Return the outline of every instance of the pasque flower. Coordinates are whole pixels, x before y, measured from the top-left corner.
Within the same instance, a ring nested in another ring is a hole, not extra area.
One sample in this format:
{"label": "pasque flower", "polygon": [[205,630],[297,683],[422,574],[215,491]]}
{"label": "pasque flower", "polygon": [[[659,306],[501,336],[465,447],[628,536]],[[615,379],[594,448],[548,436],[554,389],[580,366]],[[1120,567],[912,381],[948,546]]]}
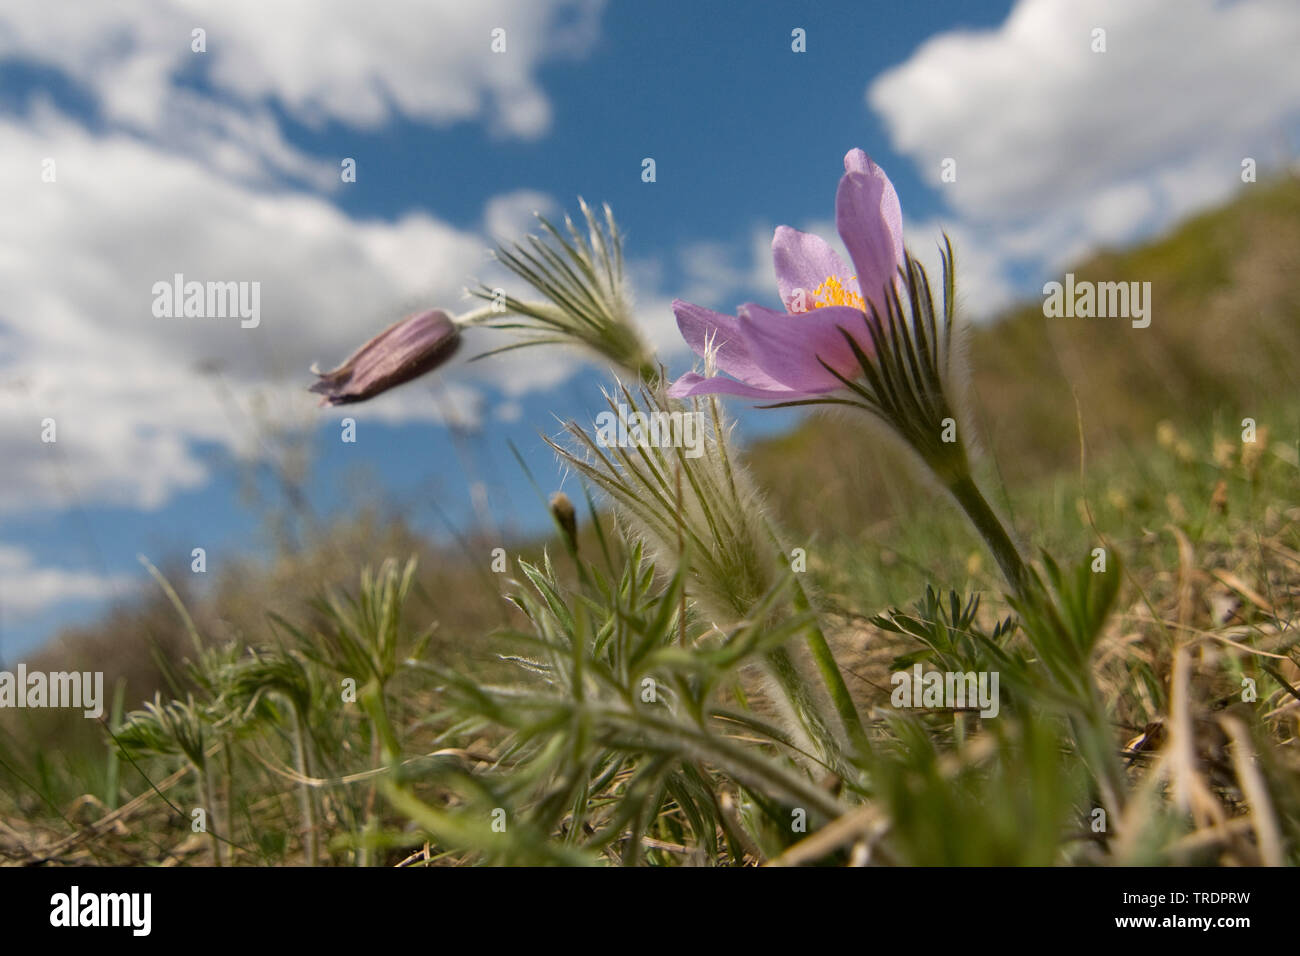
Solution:
{"label": "pasque flower", "polygon": [[689,373],[674,383],[669,394],[675,397],[714,393],[787,401],[821,396],[844,387],[839,377],[857,378],[860,362],[844,332],[851,334],[863,352],[871,353],[872,342],[866,331],[865,314],[872,305],[882,313],[905,265],[900,204],[893,186],[883,171],[859,148],[847,153],[836,197],[836,227],[852,261],[852,270],[822,238],[781,225],[772,240],[774,264],[784,313],[751,303],[741,306],[734,317],[679,300],[672,303],[679,329],[692,350],[730,378]]}
{"label": "pasque flower", "polygon": [[311,370],[321,378],[309,390],[324,395],[321,404],[337,405],[364,401],[433,370],[450,359],[460,345],[459,325],[443,310],[431,310],[410,316],[394,324],[365,343],[337,368],[322,374],[314,365]]}
{"label": "pasque flower", "polygon": [[836,404],[860,407],[885,423],[947,488],[987,542],[1014,593],[1022,594],[1028,578],[1024,562],[1005,528],[976,485],[950,393],[955,294],[951,244],[943,246],[942,304],[937,307],[926,271],[903,247],[900,203],[889,179],[860,149],[847,153],[836,199],[837,228],[853,262],[854,274],[822,239],[783,226],[773,240],[774,262],[785,314],[749,303],[733,318],[678,300],[672,305],[682,334],[694,351],[706,360],[706,371],[720,370],[729,376],[688,374],[674,383],[669,393],[676,397],[720,393],[771,400],[774,405]]}

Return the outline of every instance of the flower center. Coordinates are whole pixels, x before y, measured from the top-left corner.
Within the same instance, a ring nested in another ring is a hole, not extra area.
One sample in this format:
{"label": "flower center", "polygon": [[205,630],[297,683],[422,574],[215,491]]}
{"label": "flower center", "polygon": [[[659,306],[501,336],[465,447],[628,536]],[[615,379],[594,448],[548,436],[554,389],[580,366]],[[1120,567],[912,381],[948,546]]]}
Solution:
{"label": "flower center", "polygon": [[[818,308],[833,306],[847,306],[865,311],[865,302],[860,293],[852,291],[844,286],[837,276],[831,275],[811,293],[810,310]],[[856,277],[851,277],[849,281],[856,281]]]}

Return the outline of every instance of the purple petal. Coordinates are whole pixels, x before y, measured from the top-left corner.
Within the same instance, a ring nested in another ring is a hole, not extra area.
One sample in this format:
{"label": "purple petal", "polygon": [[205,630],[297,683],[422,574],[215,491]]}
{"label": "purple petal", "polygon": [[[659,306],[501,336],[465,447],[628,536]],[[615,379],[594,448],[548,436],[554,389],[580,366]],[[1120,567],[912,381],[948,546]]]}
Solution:
{"label": "purple petal", "polygon": [[695,373],[687,373],[674,382],[667,392],[670,397],[681,398],[697,395],[716,394],[724,394],[777,401],[793,400],[807,396],[782,387],[762,388],[720,376],[705,377]]}
{"label": "purple petal", "polygon": [[736,318],[680,300],[674,300],[672,305],[679,329],[686,342],[696,354],[704,359],[707,350],[712,349],[714,362],[717,368],[736,379],[761,389],[783,388],[755,363],[746,346]]}
{"label": "purple petal", "polygon": [[847,153],[844,158],[845,173],[856,172],[872,175],[879,169],[865,152],[859,148],[854,148]]}
{"label": "purple petal", "polygon": [[787,388],[806,393],[824,393],[842,388],[844,384],[822,366],[822,360],[846,378],[855,378],[860,372],[860,366],[840,328],[847,330],[869,355],[870,349],[863,313],[851,307],[825,307],[794,316],[750,304],[740,308],[739,324],[749,352],[766,374]]}
{"label": "purple petal", "polygon": [[840,181],[836,198],[837,228],[854,264],[860,289],[864,297],[882,306],[881,296],[898,278],[897,270],[903,265],[903,249],[901,209],[897,195],[888,177],[861,149],[854,149],[847,154],[844,161],[846,172]]}
{"label": "purple petal", "polygon": [[841,258],[821,237],[781,225],[776,229],[772,245],[774,265],[781,298],[787,310],[793,312],[792,304],[798,291],[802,289],[807,303],[802,311],[811,308],[812,293],[830,276],[838,277],[846,288],[856,292],[856,282],[850,282],[851,274]]}

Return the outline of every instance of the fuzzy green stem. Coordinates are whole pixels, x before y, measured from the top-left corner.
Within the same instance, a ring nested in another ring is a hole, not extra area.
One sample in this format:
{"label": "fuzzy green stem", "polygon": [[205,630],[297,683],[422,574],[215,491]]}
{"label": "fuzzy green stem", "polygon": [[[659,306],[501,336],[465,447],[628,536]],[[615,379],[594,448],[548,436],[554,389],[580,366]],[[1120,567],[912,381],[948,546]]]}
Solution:
{"label": "fuzzy green stem", "polygon": [[228,736],[223,739],[222,748],[223,768],[224,770],[222,784],[224,814],[222,832],[226,834],[228,839],[233,837],[233,808],[234,804],[233,793],[233,758],[230,740]]}
{"label": "fuzzy green stem", "polygon": [[214,866],[219,867],[223,866],[220,842],[216,833],[217,815],[215,797],[211,775],[203,767],[196,765],[195,769],[199,779],[200,789],[208,805],[207,812],[207,832],[210,841],[214,859]]}
{"label": "fuzzy green stem", "polygon": [[[872,750],[868,736],[855,703],[844,680],[836,659],[815,616],[805,630],[805,641],[824,685],[836,710],[845,731],[859,758],[865,760]],[[802,585],[796,576],[793,580],[793,603],[797,612],[803,613],[811,611],[811,604]],[[780,540],[770,523],[767,530],[778,550],[782,550]]]}
{"label": "fuzzy green stem", "polygon": [[1015,597],[1024,597],[1028,580],[1028,571],[1023,559],[1002,523],[987,501],[970,475],[966,474],[952,480],[948,485],[949,491],[963,509],[991,551]]}
{"label": "fuzzy green stem", "polygon": [[314,867],[320,864],[316,828],[315,802],[311,787],[306,781],[308,774],[308,764],[306,752],[306,731],[304,717],[294,709],[294,749],[296,770],[301,780],[299,784],[300,810],[302,819],[304,852],[308,865]]}
{"label": "fuzzy green stem", "polygon": [[[387,714],[384,687],[378,676],[372,678],[362,687],[359,697],[361,704],[371,722],[372,732],[372,764],[375,768],[394,765],[400,757],[400,750],[394,729]],[[376,808],[379,780],[372,782],[367,802],[360,861],[360,866],[370,866],[373,860],[372,845],[379,832],[380,820]]]}
{"label": "fuzzy green stem", "polygon": [[[814,618],[805,630],[807,645],[842,724],[860,759],[866,759],[872,751],[870,742],[856,705],[844,680],[835,657],[819,624]],[[810,603],[802,586],[796,578],[795,584],[794,605],[799,612],[810,610]]]}
{"label": "fuzzy green stem", "polygon": [[820,758],[837,774],[843,775],[845,771],[843,757],[840,746],[823,717],[788,651],[781,647],[767,651],[766,658],[769,670],[780,686],[800,725],[808,735]]}
{"label": "fuzzy green stem", "polygon": [[471,326],[483,321],[502,318],[502,309],[494,304],[489,304],[451,317],[453,321],[459,327]]}
{"label": "fuzzy green stem", "polygon": [[[105,797],[105,804],[110,811],[118,809],[120,794],[120,764],[119,749],[110,732],[107,759]],[[126,681],[125,677],[119,677],[115,683],[114,695],[109,728],[122,727]]]}

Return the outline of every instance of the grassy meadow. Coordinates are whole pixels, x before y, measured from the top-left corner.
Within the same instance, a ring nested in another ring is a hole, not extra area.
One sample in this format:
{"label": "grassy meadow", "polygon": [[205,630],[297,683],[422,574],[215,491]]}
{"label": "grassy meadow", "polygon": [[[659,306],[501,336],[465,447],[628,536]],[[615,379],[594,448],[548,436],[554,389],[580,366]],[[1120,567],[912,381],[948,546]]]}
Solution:
{"label": "grassy meadow", "polygon": [[[570,486],[578,529],[537,540],[503,542],[481,533],[444,546],[421,539],[395,514],[365,513],[219,572],[210,592],[191,592],[186,562],[156,568],[158,588],[90,626],[63,634],[27,662],[31,669],[103,670],[109,705],[101,722],[57,710],[0,712],[0,861],[13,864],[442,866],[492,864],[1295,865],[1300,853],[1300,181],[1285,179],[1244,187],[1232,201],[1139,248],[1107,251],[1072,268],[1078,279],[1152,282],[1153,322],[1142,330],[1121,319],[1045,319],[1036,300],[964,335],[969,376],[955,383],[979,485],[1034,570],[1034,582],[1011,590],[976,528],[887,428],[854,411],[813,412],[791,433],[728,453],[724,412],[704,401],[718,452],[659,477],[679,524],[644,515],[595,479]],[[891,675],[919,664],[946,672],[1000,673],[1001,710],[894,706]],[[652,472],[667,460],[631,455],[611,468]],[[505,547],[506,572],[492,568],[495,547]],[[838,667],[855,719],[830,675]]]}

